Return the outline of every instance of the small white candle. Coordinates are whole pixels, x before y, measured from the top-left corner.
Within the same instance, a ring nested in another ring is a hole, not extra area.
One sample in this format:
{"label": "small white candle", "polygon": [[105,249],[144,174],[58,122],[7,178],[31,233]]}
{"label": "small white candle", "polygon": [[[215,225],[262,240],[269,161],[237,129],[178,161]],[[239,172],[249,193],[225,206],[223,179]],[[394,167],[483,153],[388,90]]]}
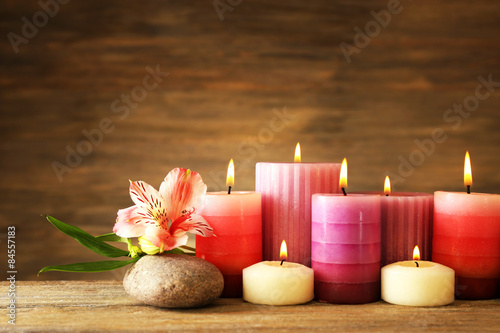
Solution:
{"label": "small white candle", "polygon": [[310,268],[300,264],[283,261],[265,261],[253,265],[243,269],[243,299],[254,304],[279,305],[292,305],[305,303],[311,301],[314,297],[314,271]]}
{"label": "small white candle", "polygon": [[436,263],[428,261],[413,260],[393,263],[382,268],[381,273],[381,298],[385,301],[393,304],[413,306],[438,306],[450,304],[454,301],[454,294],[455,274],[454,270],[446,266]]}

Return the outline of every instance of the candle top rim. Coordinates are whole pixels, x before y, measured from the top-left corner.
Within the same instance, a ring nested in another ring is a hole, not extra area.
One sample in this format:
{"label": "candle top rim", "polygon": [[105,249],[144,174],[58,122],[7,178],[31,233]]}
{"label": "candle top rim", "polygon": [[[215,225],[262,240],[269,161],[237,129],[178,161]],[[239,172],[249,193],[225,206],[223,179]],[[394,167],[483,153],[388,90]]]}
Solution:
{"label": "candle top rim", "polygon": [[[399,197],[397,196],[404,197],[421,197],[419,196],[425,197],[429,197],[434,195],[430,193],[420,192],[413,192],[399,191],[395,191],[390,193],[389,193],[388,197]],[[347,194],[377,194],[382,196],[386,196],[386,192],[385,194],[384,191],[353,191],[355,192],[350,192]]]}
{"label": "candle top rim", "polygon": [[341,164],[342,163],[334,162],[257,162],[256,165],[263,164],[271,164],[290,165],[332,165],[336,165],[340,166]]}
{"label": "candle top rim", "polygon": [[489,193],[471,192],[470,194],[466,192],[466,190],[462,191],[464,192],[456,191],[435,191],[434,194],[435,196],[437,193],[448,194],[457,195],[461,194],[469,196],[475,195],[475,196],[479,195],[484,196],[482,195],[491,196],[500,196],[500,194],[493,193]]}
{"label": "candle top rim", "polygon": [[266,265],[271,267],[275,267],[276,264],[279,264],[277,265],[284,268],[307,267],[303,265],[298,263],[286,261],[287,260],[283,261],[283,264],[281,264],[281,261],[262,261],[262,263]]}
{"label": "candle top rim", "polygon": [[[441,267],[449,269],[449,270],[454,271],[452,268],[436,262],[423,260],[408,260],[404,261],[400,261],[389,264],[381,268],[384,269],[397,269],[401,268],[406,269],[412,269],[416,270],[423,269],[434,269],[441,268]],[[419,262],[419,267],[415,266],[415,262]]]}
{"label": "candle top rim", "polygon": [[225,191],[220,191],[210,192],[206,192],[206,195],[225,195],[229,196],[234,195],[245,195],[256,194],[260,194],[259,192],[253,191],[232,191],[230,192],[232,193],[228,194],[227,190]]}
{"label": "candle top rim", "polygon": [[281,266],[281,261],[262,261],[248,267],[252,267],[257,265],[261,266],[264,265],[270,267],[272,268],[270,269],[275,269],[279,268],[280,269],[285,268],[289,269],[294,268],[307,268],[312,270],[312,268],[306,266],[299,263],[292,262],[288,261],[285,260]]}
{"label": "candle top rim", "polygon": [[347,191],[347,195],[345,195],[342,193],[316,193],[312,194],[312,196],[321,197],[346,197],[344,198],[353,197],[359,198],[364,197],[368,198],[372,197],[376,197],[378,198],[381,196],[377,194],[360,193],[348,192]]}

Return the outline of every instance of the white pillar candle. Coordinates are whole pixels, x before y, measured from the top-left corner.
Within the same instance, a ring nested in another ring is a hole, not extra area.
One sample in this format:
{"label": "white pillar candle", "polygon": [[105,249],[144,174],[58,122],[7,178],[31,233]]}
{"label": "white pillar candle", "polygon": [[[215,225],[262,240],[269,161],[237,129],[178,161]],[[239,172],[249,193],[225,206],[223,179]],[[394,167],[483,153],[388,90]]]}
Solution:
{"label": "white pillar candle", "polygon": [[440,264],[428,261],[413,260],[397,262],[383,267],[381,271],[381,298],[385,301],[393,304],[413,306],[438,306],[450,304],[454,301],[454,291],[455,273],[453,269]]}
{"label": "white pillar candle", "polygon": [[280,261],[265,261],[253,265],[243,269],[243,299],[254,304],[279,305],[292,305],[305,303],[311,301],[314,297],[314,271],[310,268],[300,264],[288,262],[284,261],[282,265]]}

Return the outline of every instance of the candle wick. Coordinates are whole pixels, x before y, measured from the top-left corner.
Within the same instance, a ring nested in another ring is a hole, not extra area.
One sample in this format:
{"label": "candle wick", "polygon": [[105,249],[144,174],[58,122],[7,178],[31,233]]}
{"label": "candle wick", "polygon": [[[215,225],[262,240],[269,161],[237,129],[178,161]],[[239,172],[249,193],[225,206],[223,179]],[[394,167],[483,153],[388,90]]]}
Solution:
{"label": "candle wick", "polygon": [[468,185],[467,186],[467,194],[468,194],[472,193],[470,191],[470,187],[472,186]]}
{"label": "candle wick", "polygon": [[233,187],[229,186],[228,189],[228,194],[231,194],[231,188]]}
{"label": "candle wick", "polygon": [[419,267],[419,265],[417,261],[415,261],[416,267]]}
{"label": "candle wick", "polygon": [[389,194],[386,194],[386,196],[389,196]]}
{"label": "candle wick", "polygon": [[341,188],[344,196],[346,196],[347,195],[344,187]]}
{"label": "candle wick", "polygon": [[284,258],[281,262],[280,266],[282,266],[284,261],[286,260]]}

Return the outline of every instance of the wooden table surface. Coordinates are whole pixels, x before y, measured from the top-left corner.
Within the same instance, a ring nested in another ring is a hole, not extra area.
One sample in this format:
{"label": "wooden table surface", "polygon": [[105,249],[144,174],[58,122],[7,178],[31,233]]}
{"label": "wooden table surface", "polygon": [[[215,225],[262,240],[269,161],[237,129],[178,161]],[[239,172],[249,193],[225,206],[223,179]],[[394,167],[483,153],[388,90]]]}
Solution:
{"label": "wooden table surface", "polygon": [[[349,191],[381,190],[387,172],[404,179],[391,178],[395,191],[463,191],[463,160],[466,149],[470,150],[474,175],[473,192],[500,193],[500,86],[467,117],[450,120],[449,109],[473,98],[481,76],[500,83],[500,1],[466,0],[401,1],[402,10],[348,63],[340,47],[341,43],[353,45],[357,30],[375,23],[373,13],[387,10],[389,0],[243,1],[217,1],[232,5],[220,20],[212,0],[174,1],[92,0],[67,2],[16,54],[6,34],[22,35],[23,18],[30,21],[42,11],[38,1],[3,0],[0,9],[0,172],[0,253],[6,253],[7,226],[16,225],[16,256],[19,280],[119,280],[115,272],[86,275],[54,272],[37,278],[37,273],[43,266],[101,260],[56,230],[39,215],[47,213],[96,235],[111,232],[118,210],[133,205],[128,192],[129,180],[143,180],[157,188],[169,170],[181,166],[200,172],[210,192],[225,189],[225,172],[230,158],[234,158],[236,171],[234,191],[255,189],[255,163],[292,161],[296,141],[301,143],[304,162],[341,162],[344,156],[349,160]],[[92,151],[72,163],[70,170],[58,178],[51,163],[67,164],[68,149],[90,148],[85,133],[97,130],[102,119],[111,119],[115,129],[91,146]],[[128,107],[120,99],[142,85],[148,67],[171,73],[143,99]],[[444,129],[448,139],[431,147],[433,130]],[[402,160],[408,162],[412,156],[412,170],[402,167]],[[289,118],[281,119],[284,107]]]}
{"label": "wooden table surface", "polygon": [[[392,305],[382,301],[361,305],[336,305],[313,302],[296,306],[273,306],[255,305],[245,302],[241,299],[219,299],[212,305],[197,309],[169,310],[142,305],[127,295],[119,281],[19,281],[16,285],[16,326],[7,323],[6,306],[9,300],[7,292],[1,292],[0,331],[12,329],[19,331],[72,331],[182,331],[277,331],[337,331],[341,332],[358,331],[457,331],[500,332],[500,299],[480,301],[455,301],[452,305],[440,307],[409,307]],[[8,282],[0,282],[1,290],[8,290]]]}

